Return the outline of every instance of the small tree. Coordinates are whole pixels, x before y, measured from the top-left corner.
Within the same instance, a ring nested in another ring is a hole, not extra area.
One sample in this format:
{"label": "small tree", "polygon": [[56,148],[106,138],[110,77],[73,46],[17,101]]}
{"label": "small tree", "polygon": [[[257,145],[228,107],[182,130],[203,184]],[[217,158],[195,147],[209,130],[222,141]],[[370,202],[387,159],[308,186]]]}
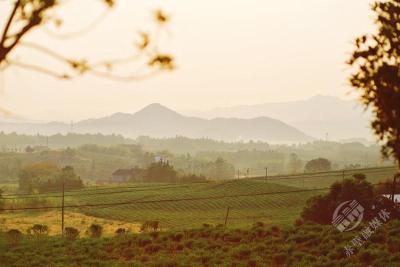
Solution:
{"label": "small tree", "polygon": [[303,210],[301,216],[303,221],[310,221],[322,224],[328,224],[332,223],[333,215],[336,208],[345,201],[350,201],[355,200],[359,202],[364,209],[363,215],[366,220],[369,220],[377,216],[380,211],[384,209],[390,213],[390,219],[400,218],[400,212],[393,203],[387,197],[382,197],[378,190],[375,189],[370,183],[366,181],[363,174],[358,174],[352,179],[346,179],[342,181],[334,183],[327,194],[313,197],[308,200],[306,206]]}
{"label": "small tree", "polygon": [[15,229],[10,229],[6,234],[6,238],[9,244],[9,245],[13,246],[17,246],[21,241],[23,237],[22,233],[19,230]]}
{"label": "small tree", "polygon": [[344,181],[336,182],[332,185],[328,194],[313,197],[308,200],[306,206],[303,210],[301,216],[303,220],[310,221],[322,224],[331,224],[333,213],[337,206],[345,201],[356,200],[366,209],[366,214],[371,213],[375,197],[373,186],[365,180],[353,179],[345,179]]}
{"label": "small tree", "polygon": [[329,171],[332,169],[331,164],[331,163],[328,159],[322,158],[318,158],[310,161],[305,165],[305,172],[320,172]]}
{"label": "small tree", "polygon": [[88,235],[92,238],[100,238],[102,235],[103,231],[103,227],[101,225],[97,224],[92,224],[88,229],[87,234],[88,232]]}
{"label": "small tree", "polygon": [[382,152],[385,157],[393,156],[397,161],[400,168],[400,37],[400,29],[399,25],[400,17],[400,0],[386,0],[384,1],[377,1],[372,5],[372,9],[375,13],[375,23],[378,29],[375,34],[366,34],[356,39],[355,44],[355,49],[348,63],[355,70],[350,78],[350,82],[353,87],[361,92],[360,99],[365,108],[371,108],[374,116],[372,122],[372,127],[379,140],[383,142]]}
{"label": "small tree", "polygon": [[78,229],[71,227],[66,227],[65,229],[66,239],[72,241],[77,240],[75,239],[79,238],[79,235],[80,233]]}
{"label": "small tree", "polygon": [[126,235],[127,234],[127,230],[124,228],[118,228],[115,232],[116,236],[117,236],[121,237]]}
{"label": "small tree", "polygon": [[47,236],[49,231],[48,226],[43,224],[36,224],[27,230],[27,231],[29,235],[32,235],[38,238],[40,237]]}

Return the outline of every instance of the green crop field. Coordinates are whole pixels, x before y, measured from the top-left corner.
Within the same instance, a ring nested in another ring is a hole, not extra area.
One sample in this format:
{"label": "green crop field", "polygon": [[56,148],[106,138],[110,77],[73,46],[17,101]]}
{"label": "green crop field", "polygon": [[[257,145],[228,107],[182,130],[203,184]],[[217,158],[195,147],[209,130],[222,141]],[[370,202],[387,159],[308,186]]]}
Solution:
{"label": "green crop field", "polygon": [[[67,192],[65,198],[66,211],[78,213],[95,218],[138,224],[148,221],[159,221],[162,228],[167,229],[176,229],[198,227],[205,223],[216,225],[225,223],[227,212],[229,207],[227,222],[228,227],[241,227],[248,226],[259,220],[268,224],[290,225],[298,218],[307,200],[312,196],[326,192],[328,187],[334,182],[343,179],[343,172],[336,172],[283,176],[251,178],[218,182],[214,182],[191,184],[141,184],[112,187],[88,188],[84,190],[75,192]],[[355,173],[364,173],[370,182],[375,183],[392,177],[395,170],[394,168],[372,168],[362,170],[346,171],[344,177],[349,178]],[[48,203],[44,206],[60,206],[61,201],[60,194],[47,195]],[[21,200],[12,200],[16,203]]]}
{"label": "green crop field", "polygon": [[[224,224],[228,206],[229,208],[228,225],[238,227],[254,223],[256,221],[263,221],[269,223],[291,223],[298,216],[307,198],[319,192],[295,192],[297,188],[255,180],[241,180],[223,183],[195,184],[189,186],[159,187],[148,191],[141,188],[124,193],[88,196],[70,197],[71,202],[82,204],[89,203],[99,204],[103,203],[128,202],[129,204],[107,207],[89,207],[81,208],[81,212],[91,216],[135,222],[154,220],[160,221],[162,227],[169,228],[183,228],[200,226],[204,223],[215,224]],[[284,194],[280,192],[293,192]]]}

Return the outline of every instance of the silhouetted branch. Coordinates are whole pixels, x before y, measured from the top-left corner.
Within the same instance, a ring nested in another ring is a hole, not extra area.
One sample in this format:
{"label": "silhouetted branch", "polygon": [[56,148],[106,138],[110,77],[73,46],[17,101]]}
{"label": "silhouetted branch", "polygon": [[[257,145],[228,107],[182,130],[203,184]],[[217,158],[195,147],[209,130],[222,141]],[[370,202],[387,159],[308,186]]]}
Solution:
{"label": "silhouetted branch", "polygon": [[3,46],[7,38],[7,35],[10,28],[13,20],[15,16],[20,4],[20,0],[17,0],[12,10],[8,20],[3,31],[2,37],[0,43],[0,47],[4,47]]}

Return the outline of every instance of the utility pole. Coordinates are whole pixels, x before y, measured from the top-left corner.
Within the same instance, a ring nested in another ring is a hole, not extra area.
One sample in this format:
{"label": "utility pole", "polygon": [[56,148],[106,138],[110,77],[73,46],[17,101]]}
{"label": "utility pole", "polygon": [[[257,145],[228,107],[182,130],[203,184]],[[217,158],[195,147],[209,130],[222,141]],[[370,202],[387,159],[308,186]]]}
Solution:
{"label": "utility pole", "polygon": [[342,173],[342,181],[344,181],[345,177],[345,171],[343,168]]}
{"label": "utility pole", "polygon": [[224,224],[224,228],[226,228],[227,224],[228,217],[229,215],[230,207],[227,207],[227,211]]}
{"label": "utility pole", "polygon": [[240,172],[238,168],[237,170],[237,178],[239,181],[240,177]]}
{"label": "utility pole", "polygon": [[63,178],[62,187],[62,211],[61,226],[61,230],[62,238],[64,238],[64,208],[65,192],[65,183]]}
{"label": "utility pole", "polygon": [[268,174],[268,167],[266,167],[265,170],[265,177],[267,180]]}
{"label": "utility pole", "polygon": [[391,199],[393,202],[394,204],[395,202],[396,186],[397,179],[400,175],[399,173],[397,173],[394,175],[392,189]]}

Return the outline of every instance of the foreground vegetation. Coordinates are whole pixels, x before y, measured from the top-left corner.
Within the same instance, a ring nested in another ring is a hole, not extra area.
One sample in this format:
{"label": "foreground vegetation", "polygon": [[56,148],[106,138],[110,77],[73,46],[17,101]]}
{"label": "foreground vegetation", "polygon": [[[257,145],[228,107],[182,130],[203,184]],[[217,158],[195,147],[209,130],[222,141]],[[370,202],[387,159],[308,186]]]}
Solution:
{"label": "foreground vegetation", "polygon": [[9,245],[4,233],[0,235],[0,266],[119,266],[322,266],[397,266],[400,261],[399,249],[400,245],[400,221],[394,220],[383,225],[351,256],[347,257],[343,248],[354,236],[355,232],[340,233],[331,225],[325,226],[310,224],[295,226],[284,229],[268,226],[262,223],[256,223],[253,227],[246,229],[225,229],[221,226],[213,227],[205,224],[201,229],[167,232],[153,232],[141,234],[119,234],[111,238],[85,238],[74,241],[61,240],[57,237],[24,238],[19,244]]}

